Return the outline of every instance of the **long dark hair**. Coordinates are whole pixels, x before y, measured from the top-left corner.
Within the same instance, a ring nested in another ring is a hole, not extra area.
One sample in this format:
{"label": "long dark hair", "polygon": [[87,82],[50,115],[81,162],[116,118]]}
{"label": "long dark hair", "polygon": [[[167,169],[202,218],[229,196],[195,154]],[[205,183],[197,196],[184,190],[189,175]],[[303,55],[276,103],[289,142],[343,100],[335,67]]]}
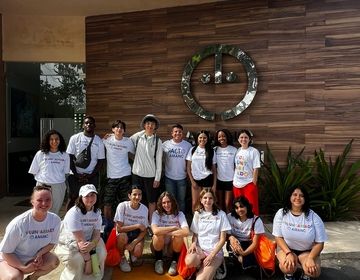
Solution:
{"label": "long dark hair", "polygon": [[242,206],[246,207],[247,211],[247,215],[246,213],[247,218],[253,218],[254,216],[254,215],[251,203],[249,201],[245,196],[239,196],[234,200],[232,205],[231,216],[235,217],[236,219],[240,219],[240,218],[236,211],[236,206],[237,202],[240,206]]}
{"label": "long dark hair", "polygon": [[[75,206],[78,207],[83,215],[86,215],[87,211],[85,206],[82,200],[82,196],[81,195],[76,199],[75,204]],[[93,212],[96,213],[98,211],[99,207],[99,198],[97,193],[96,196],[97,194],[97,199],[93,207]]]}
{"label": "long dark hair", "polygon": [[50,130],[43,136],[42,141],[40,145],[40,149],[43,153],[48,154],[50,151],[50,137],[55,134],[58,135],[60,142],[58,148],[58,150],[62,153],[66,151],[66,144],[64,139],[60,132],[59,132],[56,130]]}
{"label": "long dark hair", "polygon": [[164,191],[159,197],[157,203],[157,210],[160,216],[167,214],[164,209],[162,205],[162,201],[164,197],[168,197],[171,203],[171,207],[170,214],[177,216],[179,212],[177,202],[175,198],[170,192]]}
{"label": "long dark hair", "polygon": [[203,188],[201,192],[200,192],[198,204],[196,208],[196,211],[201,212],[204,210],[204,207],[202,203],[201,204],[201,200],[206,193],[211,193],[213,197],[212,214],[213,216],[217,215],[220,209],[217,204],[217,199],[215,194],[211,188]]}
{"label": "long dark hair", "polygon": [[298,189],[303,193],[304,199],[304,203],[302,206],[301,211],[304,212],[306,217],[308,217],[310,210],[310,198],[308,193],[305,187],[301,186],[293,186],[288,189],[284,198],[283,205],[283,213],[284,215],[288,213],[292,208],[291,200],[290,199],[292,195],[293,192],[297,189]]}
{"label": "long dark hair", "polygon": [[206,154],[205,162],[205,166],[209,169],[207,170],[212,170],[213,160],[214,151],[211,145],[210,133],[209,132],[205,130],[201,130],[196,136],[195,142],[196,140],[196,145],[193,147],[192,154],[194,153],[198,146],[198,138],[200,134],[205,134],[207,137],[207,141],[205,147],[205,156]]}

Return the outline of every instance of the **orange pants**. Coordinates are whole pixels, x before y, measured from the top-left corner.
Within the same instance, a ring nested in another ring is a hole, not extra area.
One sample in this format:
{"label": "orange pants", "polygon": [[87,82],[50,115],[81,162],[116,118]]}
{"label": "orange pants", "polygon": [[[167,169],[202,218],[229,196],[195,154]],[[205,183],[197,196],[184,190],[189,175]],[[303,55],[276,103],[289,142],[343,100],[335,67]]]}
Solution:
{"label": "orange pants", "polygon": [[246,197],[249,201],[252,206],[253,210],[253,213],[258,216],[259,214],[258,195],[258,190],[256,185],[252,182],[250,183],[249,183],[242,188],[238,188],[234,186],[233,187],[233,191],[234,199],[242,195]]}

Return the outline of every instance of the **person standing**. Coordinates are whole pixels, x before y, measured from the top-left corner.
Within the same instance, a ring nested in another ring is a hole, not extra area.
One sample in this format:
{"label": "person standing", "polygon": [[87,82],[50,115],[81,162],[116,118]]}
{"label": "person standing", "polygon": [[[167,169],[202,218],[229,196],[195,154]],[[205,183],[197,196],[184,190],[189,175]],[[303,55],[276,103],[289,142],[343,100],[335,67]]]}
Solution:
{"label": "person standing", "polygon": [[183,128],[180,124],[176,124],[172,126],[171,135],[173,139],[168,140],[163,143],[163,147],[165,166],[165,187],[167,191],[173,194],[175,198],[179,205],[180,210],[185,214],[186,201],[187,181],[186,158],[188,152],[192,146],[189,142],[183,140]]}
{"label": "person standing", "polygon": [[238,140],[241,146],[238,150],[235,156],[235,170],[233,182],[233,194],[235,199],[240,196],[243,195],[248,199],[252,206],[254,214],[258,216],[259,215],[258,194],[258,189],[257,185],[258,177],[260,166],[260,155],[259,151],[250,145],[252,142],[252,133],[248,130],[245,129],[240,131]]}
{"label": "person standing", "polygon": [[162,168],[162,158],[163,152],[161,139],[156,134],[156,130],[159,128],[160,122],[156,116],[149,114],[142,119],[140,126],[143,130],[134,134],[129,138],[133,141],[135,148],[135,156],[132,171],[133,175],[133,185],[137,185],[143,190],[144,200],[148,202],[149,216],[149,223],[150,223],[152,215],[156,208],[156,203],[160,193],[160,184]]}
{"label": "person standing", "polygon": [[310,209],[310,201],[308,193],[304,187],[300,186],[294,186],[288,190],[284,200],[283,208],[279,209],[275,215],[273,222],[273,231],[278,249],[277,256],[279,263],[279,267],[284,274],[284,280],[296,280],[294,274],[299,263],[303,270],[303,274],[300,279],[303,280],[308,280],[319,277],[321,272],[320,254],[324,247],[324,243],[327,239],[324,223],[321,219],[314,211]]}
{"label": "person standing", "polygon": [[[95,135],[95,128],[96,126],[94,117],[90,116],[86,116],[83,125],[83,131],[72,136],[71,137],[67,148],[67,152],[70,156],[70,168],[72,172],[68,179],[69,187],[68,195],[69,199],[66,207],[67,211],[74,205],[76,199],[77,199],[80,187],[86,184],[94,184],[97,188],[99,180],[99,172],[105,160],[105,154],[103,142],[99,136]],[[90,150],[90,160],[87,156],[86,162],[78,162],[81,156],[88,147]]]}
{"label": "person standing", "polygon": [[200,193],[203,188],[212,188],[213,193],[216,193],[216,158],[214,155],[214,150],[211,145],[210,135],[208,131],[202,130],[197,134],[196,140],[196,146],[190,149],[188,153],[186,158],[187,162],[187,171],[189,178],[191,182],[192,204],[192,211],[193,213],[198,202]]}
{"label": "person standing", "polygon": [[105,241],[108,235],[114,226],[113,222],[113,218],[117,205],[121,202],[128,200],[128,193],[131,187],[131,167],[129,161],[129,153],[134,154],[135,152],[133,143],[129,138],[124,136],[126,125],[122,120],[115,120],[112,125],[112,134],[102,140],[106,149],[107,171],[107,183],[104,189],[104,197],[103,201],[104,205],[104,220],[105,227],[104,231]]}
{"label": "person standing", "polygon": [[233,181],[235,164],[235,156],[237,149],[233,146],[233,142],[231,134],[227,129],[221,129],[216,132],[215,139],[215,153],[216,159],[217,175],[216,194],[218,199],[218,203],[222,210],[228,213],[231,211],[232,200],[233,194],[232,196]]}
{"label": "person standing", "polygon": [[16,217],[7,225],[4,237],[0,244],[0,280],[15,279],[23,279],[24,275],[29,274],[25,279],[28,280],[35,280],[44,275],[48,274],[59,265],[59,259],[51,251],[58,242],[60,229],[61,220],[56,214],[49,212],[52,202],[51,188],[43,186],[36,186],[33,190],[30,201],[32,205],[31,209]]}
{"label": "person standing", "polygon": [[50,186],[52,190],[52,206],[49,211],[58,214],[62,206],[67,188],[66,181],[66,176],[70,171],[70,160],[69,156],[66,152],[66,144],[62,135],[57,130],[49,130],[44,136],[41,143],[39,151],[35,155],[29,170],[29,173],[34,175],[37,185],[43,185]]}

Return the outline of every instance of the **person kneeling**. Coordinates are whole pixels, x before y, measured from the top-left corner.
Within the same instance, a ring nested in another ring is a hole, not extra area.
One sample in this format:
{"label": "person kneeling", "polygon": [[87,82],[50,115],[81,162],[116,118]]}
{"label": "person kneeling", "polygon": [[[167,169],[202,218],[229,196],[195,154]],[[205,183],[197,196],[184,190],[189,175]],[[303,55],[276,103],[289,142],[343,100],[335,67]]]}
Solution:
{"label": "person kneeling", "polygon": [[189,236],[189,228],[184,213],[178,210],[178,205],[173,195],[168,192],[163,192],[160,196],[157,202],[157,210],[153,213],[151,226],[153,233],[152,242],[152,246],[154,250],[156,262],[155,263],[155,272],[158,274],[164,274],[163,250],[169,253],[172,253],[171,259],[172,259],[168,272],[169,275],[173,276],[177,274],[177,263],[181,249],[184,243],[184,237]]}
{"label": "person kneeling", "polygon": [[[129,272],[132,270],[129,263],[130,261],[134,267],[141,264],[138,259],[142,256],[144,245],[144,239],[148,225],[148,208],[140,202],[142,198],[142,192],[140,188],[134,185],[129,192],[128,196],[130,201],[121,202],[118,206],[115,213],[114,220],[116,224],[117,244],[120,254],[121,259],[120,266],[121,271],[125,272]],[[130,257],[129,262],[124,255],[126,249],[129,253]]]}
{"label": "person kneeling", "polygon": [[[259,267],[255,257],[254,252],[258,245],[258,239],[260,235],[265,233],[264,226],[262,220],[253,214],[252,207],[249,201],[245,196],[240,196],[233,201],[233,205],[231,213],[228,214],[228,218],[231,226],[231,231],[228,237],[227,248],[230,257],[235,258],[235,262],[237,261],[241,264],[243,271],[250,268]],[[254,229],[254,237],[251,239],[251,234],[252,226]]]}

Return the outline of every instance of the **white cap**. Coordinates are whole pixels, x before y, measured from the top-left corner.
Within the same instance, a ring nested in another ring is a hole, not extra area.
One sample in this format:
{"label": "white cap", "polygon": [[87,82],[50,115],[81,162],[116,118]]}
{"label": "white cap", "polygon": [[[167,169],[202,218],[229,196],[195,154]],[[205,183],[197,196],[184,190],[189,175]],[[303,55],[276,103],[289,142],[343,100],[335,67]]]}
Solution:
{"label": "white cap", "polygon": [[90,193],[93,192],[97,194],[98,193],[94,185],[92,184],[85,184],[87,185],[83,185],[80,189],[79,192],[79,196],[83,196],[82,197],[86,196]]}

